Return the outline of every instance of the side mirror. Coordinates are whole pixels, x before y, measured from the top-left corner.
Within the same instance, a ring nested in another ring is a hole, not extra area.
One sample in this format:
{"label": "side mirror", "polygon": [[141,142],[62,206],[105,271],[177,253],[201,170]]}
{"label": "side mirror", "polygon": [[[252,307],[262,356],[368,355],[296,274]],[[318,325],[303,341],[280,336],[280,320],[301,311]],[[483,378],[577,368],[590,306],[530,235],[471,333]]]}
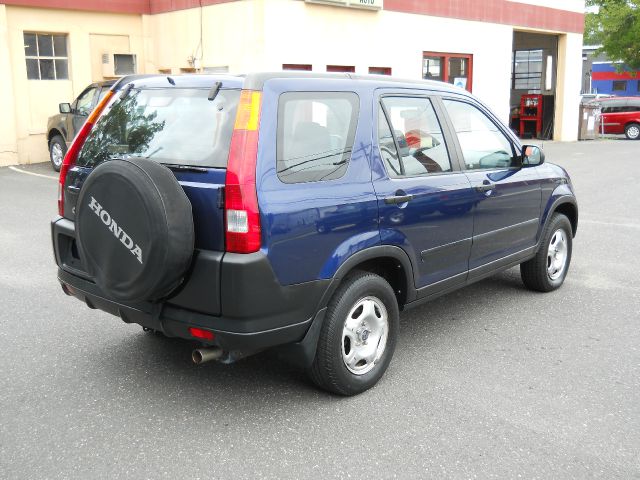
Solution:
{"label": "side mirror", "polygon": [[59,112],[63,114],[66,114],[71,113],[71,105],[68,103],[60,103],[59,106]]}
{"label": "side mirror", "polygon": [[537,146],[533,145],[523,145],[522,150],[522,167],[529,167],[538,166],[543,164],[545,160],[545,156],[543,151]]}

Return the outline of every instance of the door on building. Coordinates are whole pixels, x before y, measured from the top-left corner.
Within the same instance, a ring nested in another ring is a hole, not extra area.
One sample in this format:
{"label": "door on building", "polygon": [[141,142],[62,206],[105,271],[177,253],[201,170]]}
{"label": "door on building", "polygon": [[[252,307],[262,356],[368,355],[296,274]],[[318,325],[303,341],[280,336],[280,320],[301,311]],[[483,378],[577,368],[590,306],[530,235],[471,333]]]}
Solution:
{"label": "door on building", "polygon": [[[556,95],[558,43],[558,36],[554,35],[515,31],[513,35],[511,74],[510,107],[510,125],[513,131],[524,138],[534,137],[548,139],[553,138]],[[535,100],[526,100],[534,94]]]}
{"label": "door on building", "polygon": [[381,162],[386,173],[373,181],[378,201],[382,244],[398,245],[407,251],[414,267],[415,281],[421,298],[466,280],[473,227],[473,204],[474,194],[468,179],[460,169],[455,151],[452,147],[452,133],[441,125],[438,116],[442,115],[441,106],[434,99],[424,95],[386,94],[381,97],[377,106],[378,124],[377,144]]}
{"label": "door on building", "polygon": [[464,172],[473,187],[475,198],[473,240],[469,260],[469,280],[501,265],[510,263],[520,254],[536,245],[538,228],[540,221],[541,195],[541,184],[536,169],[522,168],[520,152],[504,131],[499,127],[499,123],[482,108],[469,100],[444,98],[443,103],[449,117],[463,163]]}
{"label": "door on building", "polygon": [[453,84],[470,92],[472,91],[472,82],[473,56],[469,54],[432,52],[423,52],[423,78],[427,79],[443,81]]}

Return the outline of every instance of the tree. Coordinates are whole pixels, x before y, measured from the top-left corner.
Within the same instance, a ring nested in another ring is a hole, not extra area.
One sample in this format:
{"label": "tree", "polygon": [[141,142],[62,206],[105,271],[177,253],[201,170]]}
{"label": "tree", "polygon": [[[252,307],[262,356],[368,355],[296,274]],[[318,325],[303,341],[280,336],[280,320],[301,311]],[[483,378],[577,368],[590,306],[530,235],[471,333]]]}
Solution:
{"label": "tree", "polygon": [[620,61],[619,70],[640,70],[640,0],[587,0],[586,4],[594,12],[587,12],[585,20],[585,43],[592,45],[601,45],[600,51],[604,53],[613,61]]}

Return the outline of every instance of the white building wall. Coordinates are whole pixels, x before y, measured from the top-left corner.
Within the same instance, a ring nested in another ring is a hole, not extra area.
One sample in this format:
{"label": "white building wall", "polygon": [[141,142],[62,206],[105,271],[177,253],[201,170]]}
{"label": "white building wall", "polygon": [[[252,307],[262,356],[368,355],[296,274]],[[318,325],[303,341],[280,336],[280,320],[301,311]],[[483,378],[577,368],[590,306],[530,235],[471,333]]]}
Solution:
{"label": "white building wall", "polygon": [[313,64],[313,71],[326,72],[326,65],[354,65],[357,73],[366,74],[370,66],[392,68],[393,76],[411,79],[422,79],[422,57],[424,51],[473,54],[473,93],[486,103],[502,120],[507,121],[509,114],[510,68],[513,30],[511,26],[385,11],[372,11],[308,4],[286,0],[267,0],[265,11],[265,39],[263,67],[270,70],[279,70],[284,63]]}

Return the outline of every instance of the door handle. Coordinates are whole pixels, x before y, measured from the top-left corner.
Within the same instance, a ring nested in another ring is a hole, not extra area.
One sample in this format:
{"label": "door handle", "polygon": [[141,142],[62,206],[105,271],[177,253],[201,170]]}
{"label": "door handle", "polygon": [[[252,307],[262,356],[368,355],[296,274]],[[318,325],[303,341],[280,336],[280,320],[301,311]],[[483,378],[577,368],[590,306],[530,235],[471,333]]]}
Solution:
{"label": "door handle", "polygon": [[487,192],[492,190],[495,188],[495,184],[485,180],[483,184],[475,186],[475,190],[479,192]]}
{"label": "door handle", "polygon": [[397,196],[392,196],[384,198],[385,204],[398,204],[405,203],[413,199],[413,195],[395,195]]}
{"label": "door handle", "polygon": [[74,193],[74,194],[79,192],[81,188],[73,185],[69,185],[68,187],[67,185],[67,191],[70,193]]}

